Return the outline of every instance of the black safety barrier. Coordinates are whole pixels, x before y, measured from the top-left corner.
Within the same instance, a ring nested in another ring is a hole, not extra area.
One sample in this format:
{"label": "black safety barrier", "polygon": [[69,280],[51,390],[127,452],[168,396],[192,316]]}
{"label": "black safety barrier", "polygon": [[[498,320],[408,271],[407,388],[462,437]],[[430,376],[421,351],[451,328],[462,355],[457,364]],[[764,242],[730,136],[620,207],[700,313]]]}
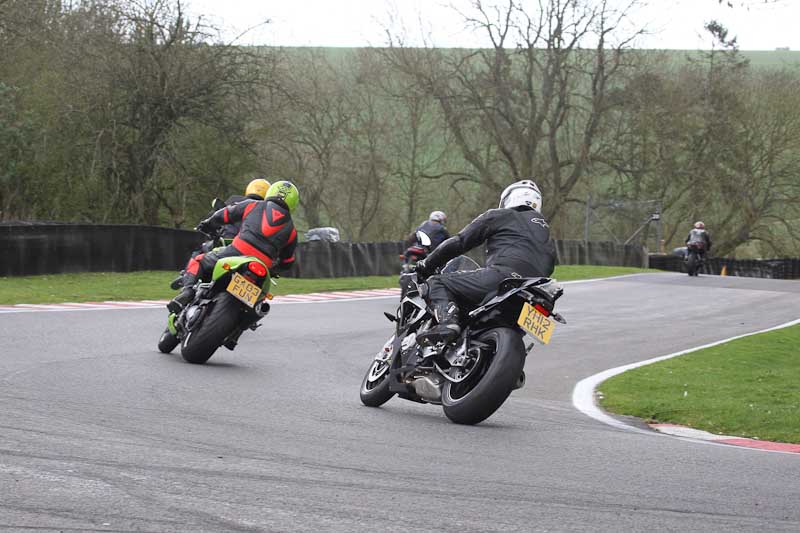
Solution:
{"label": "black safety barrier", "polygon": [[[643,246],[617,244],[613,242],[595,241],[586,242],[581,240],[555,240],[557,259],[557,264],[570,265],[579,265],[625,266],[639,268],[646,268],[648,263],[648,256]],[[476,249],[467,254],[481,264],[485,262],[485,251],[481,249]]]}
{"label": "black safety barrier", "polygon": [[[31,223],[9,224],[0,224],[0,276],[25,275],[94,271],[177,270],[184,267],[191,252],[199,247],[203,240],[202,235],[192,231],[150,226],[122,225],[51,224]],[[291,277],[320,278],[398,274],[401,266],[400,256],[405,250],[405,244],[401,241],[370,243],[312,241],[300,243],[297,249],[295,267],[285,274]],[[580,264],[643,267],[648,261],[643,247],[605,242],[556,241],[558,264]],[[482,264],[485,257],[483,250],[476,250],[469,254]]]}
{"label": "black safety barrier", "polygon": [[201,234],[191,231],[152,226],[128,225],[38,224],[14,225],[0,225],[0,276],[48,274],[78,272],[125,272],[143,270],[169,270],[182,268],[193,250],[202,244],[203,238]]}
{"label": "black safety barrier", "polygon": [[399,242],[358,243],[342,242],[313,241],[300,243],[296,251],[296,265],[285,274],[290,277],[311,278],[322,278],[390,275],[399,273],[401,262],[399,255],[404,252],[404,244]]}
{"label": "black safety barrier", "polygon": [[[751,277],[777,279],[800,279],[800,259],[789,259],[743,260],[711,257],[707,259],[699,273],[718,275],[722,274],[724,269],[726,276]],[[651,255],[649,259],[650,268],[678,272],[687,272],[683,257],[671,255]]]}

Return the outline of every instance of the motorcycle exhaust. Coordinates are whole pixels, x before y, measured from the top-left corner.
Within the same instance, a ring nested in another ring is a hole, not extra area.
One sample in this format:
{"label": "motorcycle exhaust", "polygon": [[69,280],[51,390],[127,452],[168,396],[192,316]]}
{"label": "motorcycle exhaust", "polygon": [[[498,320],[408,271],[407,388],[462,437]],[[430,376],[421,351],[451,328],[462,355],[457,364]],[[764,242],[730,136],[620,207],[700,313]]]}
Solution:
{"label": "motorcycle exhaust", "polygon": [[441,403],[441,388],[442,382],[439,377],[425,376],[421,376],[416,378],[410,384],[418,396],[429,403]]}
{"label": "motorcycle exhaust", "polygon": [[265,300],[264,300],[254,308],[254,309],[258,315],[262,318],[267,315],[270,311],[270,307],[269,303]]}

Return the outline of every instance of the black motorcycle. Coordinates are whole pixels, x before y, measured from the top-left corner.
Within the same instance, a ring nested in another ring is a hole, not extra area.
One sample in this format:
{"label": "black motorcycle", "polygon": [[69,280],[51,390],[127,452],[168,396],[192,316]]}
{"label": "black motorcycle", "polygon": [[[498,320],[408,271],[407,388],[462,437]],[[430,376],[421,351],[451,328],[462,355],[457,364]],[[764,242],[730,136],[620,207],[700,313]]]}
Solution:
{"label": "black motorcycle", "polygon": [[[396,331],[374,358],[362,382],[359,398],[366,406],[378,407],[396,395],[410,401],[442,405],[445,414],[451,421],[462,424],[477,424],[492,415],[505,401],[513,390],[523,387],[525,381],[524,362],[534,343],[525,348],[523,338],[526,332],[543,343],[548,343],[557,322],[565,324],[565,319],[553,311],[556,300],[564,293],[557,281],[546,278],[508,278],[476,308],[463,313],[462,334],[452,343],[422,344],[417,342],[418,336],[436,323],[420,293],[421,283],[414,272],[400,276],[401,301],[395,314],[384,313],[396,326]],[[462,255],[448,263],[441,273],[478,269],[478,264]]]}
{"label": "black motorcycle", "polygon": [[692,242],[687,244],[687,249],[685,262],[688,275],[691,276],[698,276],[699,272],[705,263],[705,244],[701,242]]}

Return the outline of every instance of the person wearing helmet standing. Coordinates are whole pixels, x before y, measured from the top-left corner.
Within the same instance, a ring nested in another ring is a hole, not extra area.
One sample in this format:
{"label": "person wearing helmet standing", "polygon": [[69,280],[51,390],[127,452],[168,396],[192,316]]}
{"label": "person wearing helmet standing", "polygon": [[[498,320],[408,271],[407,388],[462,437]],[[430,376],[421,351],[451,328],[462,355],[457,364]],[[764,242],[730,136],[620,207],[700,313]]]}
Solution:
{"label": "person wearing helmet standing", "polygon": [[272,272],[278,272],[289,268],[295,260],[294,253],[297,242],[297,232],[293,224],[292,215],[299,203],[299,191],[290,181],[278,181],[270,186],[263,201],[251,199],[220,209],[207,219],[200,222],[198,229],[202,231],[212,230],[226,224],[241,222],[241,230],[229,246],[194,257],[188,262],[182,281],[183,290],[166,307],[172,312],[177,313],[195,297],[194,285],[198,279],[208,279],[217,261],[221,258],[244,255],[253,256],[263,261]]}
{"label": "person wearing helmet standing", "polygon": [[[459,307],[475,307],[491,292],[496,290],[502,280],[512,277],[549,277],[554,269],[556,258],[555,246],[550,236],[549,225],[540,212],[542,205],[542,196],[538,187],[532,180],[523,180],[512,184],[504,190],[500,198],[499,208],[489,210],[476,218],[456,235],[446,240],[425,259],[417,263],[416,271],[421,278],[427,278],[426,300],[438,323],[435,327],[418,337],[423,343],[450,342],[460,334]],[[486,267],[473,271],[448,273],[441,275],[433,275],[437,268],[444,266],[449,260],[480,245],[485,242],[487,247]]]}

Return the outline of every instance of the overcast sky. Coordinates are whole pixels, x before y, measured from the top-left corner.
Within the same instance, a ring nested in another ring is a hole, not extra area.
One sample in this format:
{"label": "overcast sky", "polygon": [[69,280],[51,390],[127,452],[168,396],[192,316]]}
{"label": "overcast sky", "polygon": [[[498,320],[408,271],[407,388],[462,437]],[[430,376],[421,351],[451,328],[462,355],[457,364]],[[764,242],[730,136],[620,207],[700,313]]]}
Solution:
{"label": "overcast sky", "polygon": [[[431,35],[434,46],[475,47],[488,45],[481,35],[465,30],[463,20],[451,6],[467,10],[470,0],[186,0],[192,14],[205,14],[214,25],[228,29],[225,35],[228,40],[265,20],[271,20],[269,24],[252,29],[239,41],[246,44],[263,44],[279,46],[380,46],[386,44],[385,29],[390,23],[390,13],[405,26],[408,35],[419,36],[422,31]],[[781,0],[764,6],[759,0],[733,0],[737,4],[748,4],[732,8],[720,6],[717,0],[650,0],[649,5],[635,14],[635,21],[649,28],[651,33],[636,44],[644,48],[686,49],[708,48],[709,40],[701,35],[704,22],[713,19],[720,20],[738,40],[742,50],[773,50],[778,47],[789,47],[793,50],[800,50],[800,0]],[[398,22],[393,22],[395,30],[401,26]]]}

